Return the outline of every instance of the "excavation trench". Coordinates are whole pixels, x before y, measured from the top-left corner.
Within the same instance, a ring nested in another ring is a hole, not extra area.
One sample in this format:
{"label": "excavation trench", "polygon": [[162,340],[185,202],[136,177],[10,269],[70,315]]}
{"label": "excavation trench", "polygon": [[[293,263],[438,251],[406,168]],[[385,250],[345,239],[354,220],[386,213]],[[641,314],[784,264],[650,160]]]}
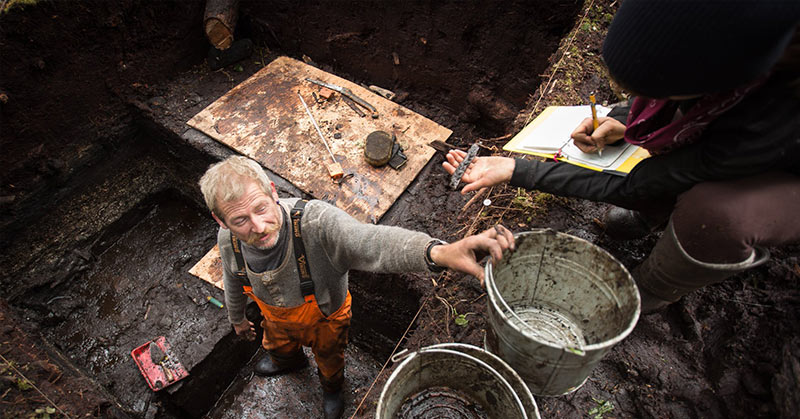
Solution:
{"label": "excavation trench", "polygon": [[[108,10],[102,1],[79,7],[70,3],[45,3],[12,12],[3,26],[55,23],[54,34],[28,41],[7,30],[3,54],[20,51],[27,59],[6,71],[3,87],[15,102],[4,110],[4,131],[14,133],[14,143],[6,141],[3,195],[15,198],[2,204],[7,217],[2,225],[5,298],[30,327],[110,398],[118,414],[136,417],[313,417],[321,401],[314,367],[277,379],[252,376],[252,363],[263,353],[258,344],[236,338],[223,310],[207,302],[208,296],[223,300],[222,292],[187,272],[215,243],[217,226],[202,203],[196,182],[209,164],[233,152],[183,124],[197,112],[278,56],[311,57],[315,66],[358,83],[375,84],[397,91],[400,104],[455,131],[450,142],[460,145],[504,134],[540,81],[538,76],[578,13],[578,5],[568,1],[517,2],[466,7],[458,2],[412,3],[330,2],[301,6],[293,2],[242,2],[239,35],[253,40],[257,48],[249,58],[213,73],[202,60],[208,47],[201,35],[202,2],[143,4],[129,0],[118,10]],[[429,275],[392,275],[351,272],[354,317],[347,357],[347,414],[352,414],[409,326],[424,300]],[[382,219],[381,224],[398,225],[450,239],[453,212],[464,203],[462,197],[449,198],[436,156]],[[132,359],[131,350],[163,335],[190,376],[156,394],[148,387]],[[92,50],[90,40],[71,35],[82,31],[111,40]],[[359,415],[371,417],[379,389],[373,389]],[[303,194],[283,179],[275,179],[282,196]],[[54,97],[69,105],[54,110],[41,103]],[[257,321],[257,308],[249,306],[248,317]],[[61,41],[56,33],[71,34]],[[109,67],[117,73],[103,76]]]}
{"label": "excavation trench", "polygon": [[[12,8],[0,13],[0,302],[0,409],[5,417],[41,417],[51,405],[75,417],[318,417],[321,398],[314,366],[280,378],[253,377],[252,364],[263,353],[256,344],[237,339],[223,311],[205,302],[209,295],[221,299],[222,292],[186,272],[214,245],[216,225],[205,208],[196,183],[209,164],[233,154],[232,150],[187,127],[188,120],[281,55],[304,61],[352,82],[394,90],[396,103],[453,131],[448,143],[465,148],[480,138],[483,155],[496,152],[543,106],[584,103],[591,92],[601,103],[618,101],[599,58],[604,34],[619,2],[583,1],[430,2],[241,0],[236,38],[252,40],[254,47],[249,57],[218,70],[208,69],[209,45],[202,32],[204,0],[142,2],[138,0],[69,2],[40,0],[35,2],[2,1]],[[583,386],[567,397],[536,398],[542,417],[579,418],[598,414],[619,417],[796,417],[800,402],[796,367],[800,358],[800,246],[771,249],[773,258],[764,265],[688,295],[662,313],[641,317],[634,331],[606,355]],[[485,291],[474,278],[453,274],[408,273],[394,276],[351,272],[354,316],[345,385],[346,416],[373,418],[379,394],[395,364],[378,373],[396,346],[411,351],[448,341],[482,346],[487,328]],[[471,197],[452,192],[437,153],[382,217],[379,223],[414,229],[451,242],[501,222],[516,232],[545,227],[583,238],[604,248],[630,269],[643,260],[659,236],[655,234],[629,242],[607,238],[601,224],[604,205],[507,187],[493,189],[490,207],[465,207]],[[132,349],[163,335],[190,376],[159,392],[152,392],[130,356]],[[275,177],[281,196],[304,196],[293,184]],[[259,318],[251,306],[248,317]]]}

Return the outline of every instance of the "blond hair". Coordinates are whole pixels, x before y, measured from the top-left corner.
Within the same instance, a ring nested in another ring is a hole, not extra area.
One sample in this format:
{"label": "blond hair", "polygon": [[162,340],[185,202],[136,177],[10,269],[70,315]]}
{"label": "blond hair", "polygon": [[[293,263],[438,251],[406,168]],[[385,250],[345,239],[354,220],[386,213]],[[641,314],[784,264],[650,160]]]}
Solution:
{"label": "blond hair", "polygon": [[245,190],[245,184],[247,180],[254,180],[267,195],[271,197],[271,182],[261,166],[256,162],[244,156],[231,156],[224,160],[210,166],[198,182],[208,208],[220,218],[225,218],[219,208],[219,203],[235,200],[241,197]]}

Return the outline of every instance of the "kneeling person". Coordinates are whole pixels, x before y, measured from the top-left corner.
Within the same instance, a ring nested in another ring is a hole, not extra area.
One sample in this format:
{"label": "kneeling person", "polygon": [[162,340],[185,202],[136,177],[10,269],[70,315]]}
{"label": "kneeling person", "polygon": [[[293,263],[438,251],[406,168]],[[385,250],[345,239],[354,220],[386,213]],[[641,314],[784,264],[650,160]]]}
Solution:
{"label": "kneeling person", "polygon": [[450,268],[475,276],[483,282],[483,272],[475,253],[486,252],[498,261],[504,249],[513,248],[514,242],[512,232],[500,226],[450,244],[433,239],[426,234],[395,227],[361,223],[334,206],[318,200],[304,201],[294,198],[279,200],[275,187],[257,162],[240,156],[234,156],[211,166],[199,182],[205,200],[219,226],[218,240],[223,266],[225,300],[229,319],[237,334],[252,340],[256,337],[254,326],[244,315],[248,296],[256,301],[264,317],[262,344],[269,354],[254,367],[259,375],[274,375],[298,369],[308,365],[301,346],[310,346],[314,354],[323,391],[323,409],[326,417],[339,417],[344,409],[341,393],[344,376],[344,355],[351,315],[351,299],[348,289],[348,270],[353,269],[372,272],[397,273],[430,270],[435,272]]}

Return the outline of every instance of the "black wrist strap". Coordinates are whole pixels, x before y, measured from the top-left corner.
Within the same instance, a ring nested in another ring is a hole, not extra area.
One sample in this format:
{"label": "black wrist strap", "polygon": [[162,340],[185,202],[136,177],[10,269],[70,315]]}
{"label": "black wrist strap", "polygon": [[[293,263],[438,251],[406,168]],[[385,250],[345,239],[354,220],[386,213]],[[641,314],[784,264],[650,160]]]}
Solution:
{"label": "black wrist strap", "polygon": [[447,268],[443,266],[438,265],[432,260],[431,253],[432,248],[438,245],[443,245],[448,243],[441,240],[433,239],[426,245],[425,252],[425,261],[427,265],[429,270],[434,273],[440,273],[446,270]]}
{"label": "black wrist strap", "polygon": [[291,210],[291,216],[293,235],[293,241],[294,251],[298,272],[300,276],[300,285],[301,291],[304,297],[314,294],[314,285],[311,278],[309,266],[304,247],[301,229],[301,220],[307,200],[299,200]]}

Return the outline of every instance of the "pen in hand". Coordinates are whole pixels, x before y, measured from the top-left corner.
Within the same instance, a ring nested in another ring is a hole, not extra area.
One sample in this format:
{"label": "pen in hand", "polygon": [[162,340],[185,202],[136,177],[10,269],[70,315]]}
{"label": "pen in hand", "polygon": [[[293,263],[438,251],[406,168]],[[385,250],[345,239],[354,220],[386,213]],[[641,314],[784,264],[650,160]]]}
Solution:
{"label": "pen in hand", "polygon": [[[592,118],[593,128],[593,132],[598,129],[599,123],[597,116],[596,107],[596,100],[594,95],[589,95]],[[598,156],[602,157],[602,149],[595,144],[597,148]]]}

